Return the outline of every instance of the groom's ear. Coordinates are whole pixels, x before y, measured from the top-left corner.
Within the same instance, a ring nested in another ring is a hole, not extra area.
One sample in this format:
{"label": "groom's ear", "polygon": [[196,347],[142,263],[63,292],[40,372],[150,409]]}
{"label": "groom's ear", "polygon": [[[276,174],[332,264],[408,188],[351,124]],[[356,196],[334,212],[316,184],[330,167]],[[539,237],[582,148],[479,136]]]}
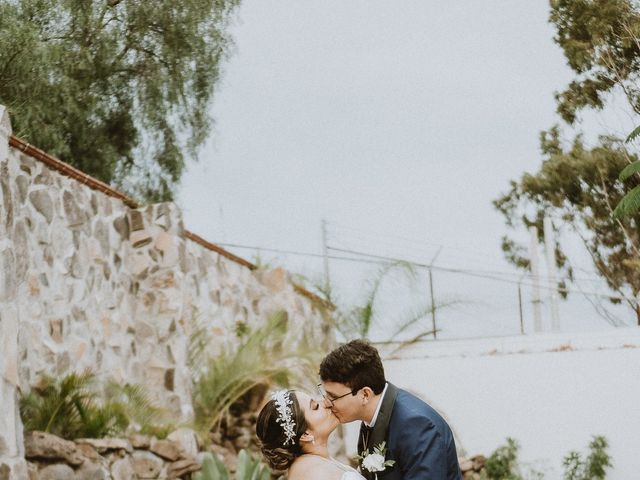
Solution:
{"label": "groom's ear", "polygon": [[371,399],[375,397],[375,394],[371,388],[366,386],[361,389],[363,404],[364,404],[368,403]]}

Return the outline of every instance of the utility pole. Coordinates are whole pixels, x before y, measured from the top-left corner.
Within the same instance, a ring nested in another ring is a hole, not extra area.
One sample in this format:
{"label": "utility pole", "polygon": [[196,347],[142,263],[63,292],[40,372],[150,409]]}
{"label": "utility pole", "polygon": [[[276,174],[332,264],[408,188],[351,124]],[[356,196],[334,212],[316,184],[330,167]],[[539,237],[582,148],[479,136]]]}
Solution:
{"label": "utility pole", "polygon": [[532,299],[534,318],[534,332],[542,332],[542,327],[541,307],[540,288],[539,265],[538,258],[538,239],[537,228],[534,226],[529,227],[530,239],[530,264],[533,283]]}
{"label": "utility pole", "polygon": [[559,301],[557,286],[557,271],[555,257],[555,253],[556,245],[553,230],[553,226],[550,218],[545,217],[543,222],[544,230],[544,236],[547,268],[548,274],[548,282],[550,285],[550,295],[551,323],[552,331],[560,331]]}
{"label": "utility pole", "polygon": [[327,241],[327,233],[326,220],[322,218],[321,225],[322,251],[323,258],[324,276],[324,283],[325,293],[329,294],[330,285],[329,268],[328,250]]}
{"label": "utility pole", "polygon": [[522,286],[521,284],[523,276],[522,275],[518,281],[518,285],[517,289],[518,291],[518,303],[519,311],[520,329],[520,333],[524,335],[525,334],[524,323],[523,311],[522,302]]}
{"label": "utility pole", "polygon": [[429,284],[430,296],[431,306],[432,328],[434,341],[437,339],[436,314],[436,309],[434,292],[433,285],[432,267],[435,261],[441,252],[443,247],[441,245],[429,264],[428,268]]}

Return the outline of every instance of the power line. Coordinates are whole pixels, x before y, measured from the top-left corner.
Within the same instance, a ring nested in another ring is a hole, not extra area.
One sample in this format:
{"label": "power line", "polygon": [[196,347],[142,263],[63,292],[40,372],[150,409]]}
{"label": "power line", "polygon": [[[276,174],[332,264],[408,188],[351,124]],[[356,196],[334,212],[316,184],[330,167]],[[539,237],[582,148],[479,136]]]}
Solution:
{"label": "power line", "polygon": [[[407,263],[420,268],[431,269],[435,271],[457,274],[480,278],[516,285],[529,286],[534,286],[530,282],[518,281],[500,277],[500,273],[485,271],[476,271],[472,270],[439,266],[430,266],[426,264],[403,259],[373,254],[347,249],[340,249],[328,246],[328,250],[368,257],[369,258],[358,258],[333,255],[329,255],[326,257],[332,260],[360,263],[383,265],[391,263]],[[315,258],[324,258],[324,255],[307,252],[262,247],[242,245],[230,243],[218,243],[216,244],[224,247],[255,250]],[[582,290],[576,290],[564,288],[562,292],[594,296],[608,299],[625,300],[623,296],[609,295],[598,292],[590,292]],[[546,290],[557,289],[557,285],[543,285],[539,286]]]}
{"label": "power line", "polygon": [[[440,266],[436,266],[420,263],[407,261],[403,259],[388,257],[345,249],[339,249],[331,247],[326,247],[330,250],[339,251],[344,253],[348,253],[370,257],[389,262],[408,263],[418,267],[444,272],[460,274],[503,282],[513,284],[519,284],[525,286],[533,286],[533,283],[522,282],[506,279],[482,272],[475,272],[470,270],[450,268]],[[624,300],[624,297],[620,297],[615,295],[609,295],[598,292],[592,292],[580,291],[564,288],[561,291],[568,293],[576,293],[609,299]],[[553,289],[557,289],[557,285],[540,285],[541,288],[549,290]]]}
{"label": "power line", "polygon": [[[340,225],[330,221],[333,225],[337,225],[341,228],[355,232],[355,236],[363,239],[375,248],[381,244],[387,247],[410,249],[417,250],[409,253],[418,257],[433,253],[433,249],[424,249],[428,246],[442,248],[446,251],[454,251],[458,255],[462,254],[467,257],[466,263],[473,262],[479,265],[491,267],[499,267],[493,262],[485,262],[479,259],[478,256],[491,260],[497,260],[501,257],[481,253],[470,249],[464,249],[447,245],[413,239],[396,235],[370,231],[370,234],[362,233],[366,230]],[[489,273],[520,278],[521,274],[516,272],[511,272],[495,270],[485,270]],[[582,277],[573,277],[573,281],[602,282],[601,278],[593,276],[586,276]],[[409,246],[400,244],[398,241],[380,238],[380,236],[392,237],[420,245],[423,248],[413,245]],[[344,238],[334,238],[337,243],[345,243]],[[348,238],[353,233],[348,233],[346,243],[351,244]],[[344,250],[354,250],[345,247]],[[409,261],[412,263],[421,263],[419,262]],[[371,235],[375,235],[374,239]]]}

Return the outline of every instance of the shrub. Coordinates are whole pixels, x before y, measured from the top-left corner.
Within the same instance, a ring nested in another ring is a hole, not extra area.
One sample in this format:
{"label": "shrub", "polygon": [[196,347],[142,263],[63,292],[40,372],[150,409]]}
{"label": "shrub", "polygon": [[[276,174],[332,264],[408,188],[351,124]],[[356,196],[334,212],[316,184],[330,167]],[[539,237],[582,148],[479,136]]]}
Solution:
{"label": "shrub", "polygon": [[99,438],[123,433],[131,424],[137,424],[138,428],[148,427],[160,418],[161,410],[153,406],[142,387],[131,385],[120,386],[112,382],[108,385],[106,399],[102,401],[97,389],[95,376],[89,369],[81,373],[73,373],[58,379],[45,375],[41,377],[38,385],[20,399],[20,413],[26,431],[38,430],[54,434],[66,439],[87,438]]}
{"label": "shrub", "polygon": [[287,328],[287,312],[278,312],[268,318],[264,325],[249,331],[235,339],[235,344],[226,345],[219,354],[208,359],[200,369],[195,369],[195,376],[193,394],[196,430],[200,432],[203,442],[208,442],[208,432],[216,429],[224,418],[228,416],[230,408],[248,392],[258,386],[274,384],[288,386],[305,374],[307,367],[316,363],[312,358],[315,352],[312,347],[302,344],[293,348],[287,344],[286,338]]}
{"label": "shrub", "polygon": [[519,472],[517,456],[519,448],[517,441],[512,438],[507,438],[507,444],[497,448],[487,460],[484,471],[482,473],[482,478],[488,480],[521,480],[523,478]]}
{"label": "shrub", "polygon": [[589,445],[589,455],[583,460],[580,454],[576,451],[572,451],[564,458],[563,465],[565,470],[564,475],[564,480],[604,480],[606,477],[606,469],[612,466],[611,458],[607,451],[608,446],[608,442],[604,436],[594,436]]}

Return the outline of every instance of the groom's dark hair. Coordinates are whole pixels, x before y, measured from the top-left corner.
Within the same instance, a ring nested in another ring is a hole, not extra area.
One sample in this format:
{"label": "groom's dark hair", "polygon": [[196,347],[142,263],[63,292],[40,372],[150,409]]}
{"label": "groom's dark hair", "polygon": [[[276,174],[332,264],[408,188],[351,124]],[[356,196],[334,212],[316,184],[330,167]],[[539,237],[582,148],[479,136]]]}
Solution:
{"label": "groom's dark hair", "polygon": [[377,349],[364,340],[354,340],[331,351],[321,362],[319,372],[321,380],[341,383],[351,388],[352,392],[356,392],[362,388],[367,387],[371,388],[376,395],[380,394],[383,390],[386,382],[383,365],[379,355]]}

